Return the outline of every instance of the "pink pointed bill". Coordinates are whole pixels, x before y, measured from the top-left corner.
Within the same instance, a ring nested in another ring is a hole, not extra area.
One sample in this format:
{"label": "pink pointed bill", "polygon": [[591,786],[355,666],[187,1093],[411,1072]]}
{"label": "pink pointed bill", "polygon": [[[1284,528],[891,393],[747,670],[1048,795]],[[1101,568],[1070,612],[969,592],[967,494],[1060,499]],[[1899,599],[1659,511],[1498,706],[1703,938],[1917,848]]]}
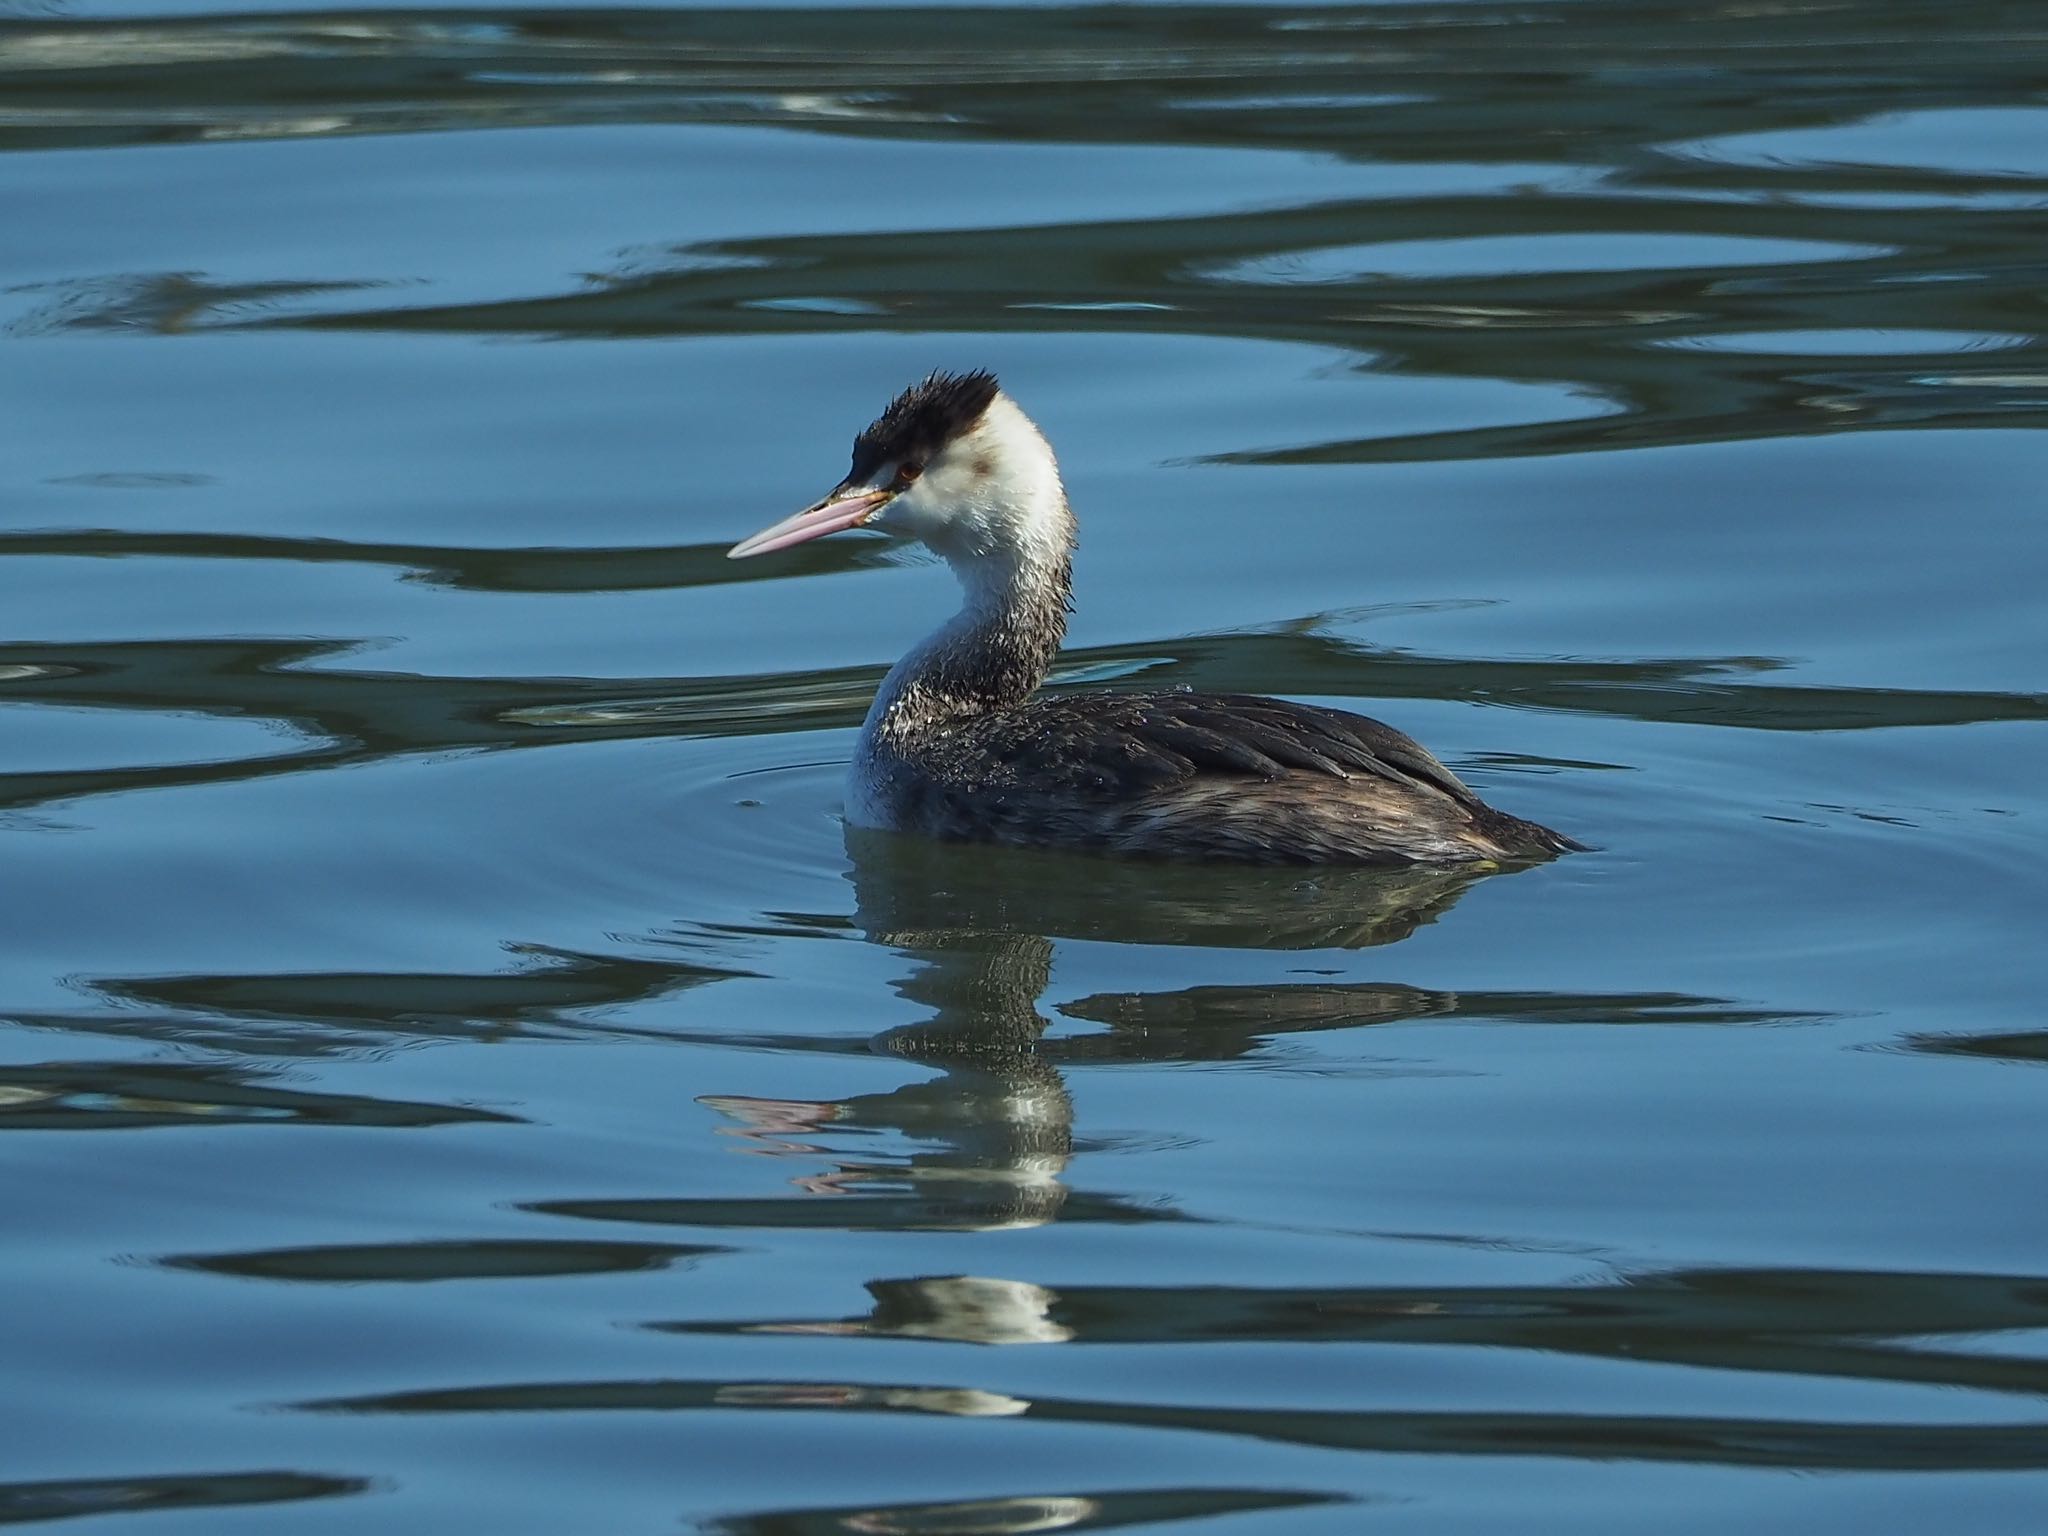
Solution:
{"label": "pink pointed bill", "polygon": [[890,498],[887,490],[867,488],[816,504],[752,535],[728,550],[728,559],[740,559],[781,550],[863,524]]}

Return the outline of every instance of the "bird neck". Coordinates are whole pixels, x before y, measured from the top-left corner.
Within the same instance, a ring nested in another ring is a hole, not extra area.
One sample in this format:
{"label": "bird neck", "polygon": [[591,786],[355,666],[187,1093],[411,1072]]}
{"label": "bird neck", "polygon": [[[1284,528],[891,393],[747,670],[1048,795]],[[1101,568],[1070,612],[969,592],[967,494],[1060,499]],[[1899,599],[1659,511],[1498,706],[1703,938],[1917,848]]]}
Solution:
{"label": "bird neck", "polygon": [[951,559],[966,596],[960,611],[900,661],[884,681],[868,716],[866,733],[873,738],[912,733],[937,721],[1014,705],[1030,695],[1045,677],[1063,641],[1070,604],[1074,525],[1063,495],[1054,490],[1058,506],[1042,508],[1029,524],[1037,535],[984,555]]}

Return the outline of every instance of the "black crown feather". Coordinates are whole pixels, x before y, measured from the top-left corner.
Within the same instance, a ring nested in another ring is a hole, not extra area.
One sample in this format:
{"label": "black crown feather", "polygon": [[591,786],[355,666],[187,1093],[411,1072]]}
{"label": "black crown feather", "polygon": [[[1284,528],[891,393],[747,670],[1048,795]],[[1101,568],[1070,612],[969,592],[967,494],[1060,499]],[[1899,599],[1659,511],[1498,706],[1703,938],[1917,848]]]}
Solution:
{"label": "black crown feather", "polygon": [[921,382],[906,389],[855,440],[850,480],[866,480],[882,465],[909,459],[924,462],[981,420],[999,389],[996,377],[986,370],[954,374],[935,371]]}

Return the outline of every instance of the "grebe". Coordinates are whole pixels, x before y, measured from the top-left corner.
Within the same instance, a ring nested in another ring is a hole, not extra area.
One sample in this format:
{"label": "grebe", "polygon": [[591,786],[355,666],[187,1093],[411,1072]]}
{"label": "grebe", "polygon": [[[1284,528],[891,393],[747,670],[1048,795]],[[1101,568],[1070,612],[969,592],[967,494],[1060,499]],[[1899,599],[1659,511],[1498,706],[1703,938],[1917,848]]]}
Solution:
{"label": "grebe", "polygon": [[849,528],[868,527],[919,539],[950,563],[966,593],[963,610],[897,663],[880,687],[860,735],[849,778],[847,817],[855,825],[958,840],[1273,864],[1407,864],[1537,860],[1582,846],[1554,831],[1490,808],[1429,752],[1400,732],[1356,714],[1262,697],[1165,691],[1034,694],[1060,648],[1070,605],[1075,526],[1050,444],[988,371],[933,375],[899,395],[855,441],[850,472],[824,499],[732,547],[731,559],[777,551]]}

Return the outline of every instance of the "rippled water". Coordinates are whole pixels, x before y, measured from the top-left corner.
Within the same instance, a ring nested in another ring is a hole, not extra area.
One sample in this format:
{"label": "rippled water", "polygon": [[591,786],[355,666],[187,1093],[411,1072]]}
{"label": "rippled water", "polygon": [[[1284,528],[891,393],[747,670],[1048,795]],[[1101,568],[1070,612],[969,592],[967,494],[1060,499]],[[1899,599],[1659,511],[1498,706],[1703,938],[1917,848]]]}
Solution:
{"label": "rippled water", "polygon": [[[2048,740],[2048,18],[2037,4],[1478,3],[887,10],[193,10],[188,0],[0,0],[0,901],[1,1519],[172,1531],[836,1532],[1669,1530],[2036,1532],[2048,1500],[2048,1027],[2042,1019]],[[898,386],[933,366],[992,366],[1055,440],[1084,526],[1078,612],[1062,679],[1257,690],[1366,708],[1427,740],[1493,799],[1600,850],[1496,879],[1180,869],[850,838],[837,819],[840,771],[874,680],[953,600],[942,569],[855,537],[736,567],[723,548],[832,483],[849,437]]]}

